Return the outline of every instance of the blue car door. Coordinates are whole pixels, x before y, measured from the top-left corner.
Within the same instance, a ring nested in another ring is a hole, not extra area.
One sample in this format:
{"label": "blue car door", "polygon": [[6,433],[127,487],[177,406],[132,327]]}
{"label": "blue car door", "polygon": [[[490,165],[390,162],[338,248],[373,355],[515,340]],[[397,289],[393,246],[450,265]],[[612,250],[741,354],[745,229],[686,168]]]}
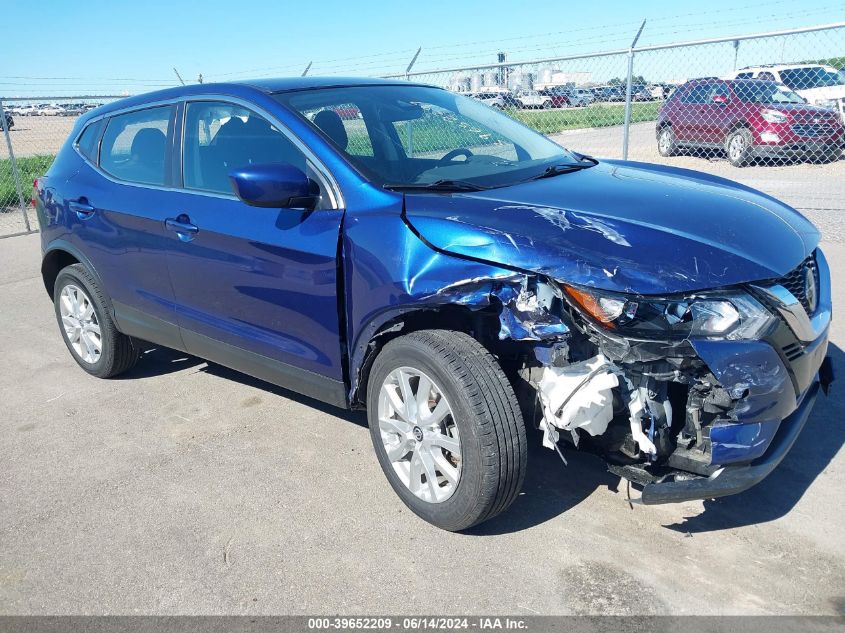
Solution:
{"label": "blue car door", "polygon": [[182,153],[184,186],[169,222],[173,244],[168,260],[175,296],[178,321],[188,352],[340,405],[346,404],[343,383],[338,292],[338,248],[343,211],[337,207],[326,183],[320,184],[322,201],[314,211],[250,207],[234,196],[227,175],[232,169],[251,164],[281,162],[291,164],[317,178],[305,153],[268,118],[240,105],[211,101],[186,102]]}
{"label": "blue car door", "polygon": [[125,333],[177,348],[181,347],[166,260],[166,250],[173,246],[171,236],[165,229],[164,220],[171,212],[171,192],[166,188],[172,184],[170,160],[176,109],[172,104],[116,114],[87,126],[77,147],[88,162],[62,187],[66,194],[71,241],[84,245],[84,251],[101,279],[114,307],[118,326]]}

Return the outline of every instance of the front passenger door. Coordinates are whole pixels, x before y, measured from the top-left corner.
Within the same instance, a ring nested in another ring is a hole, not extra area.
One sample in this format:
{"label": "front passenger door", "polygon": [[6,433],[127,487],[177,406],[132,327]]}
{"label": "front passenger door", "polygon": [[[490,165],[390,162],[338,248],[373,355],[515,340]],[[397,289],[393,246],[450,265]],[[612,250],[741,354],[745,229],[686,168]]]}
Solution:
{"label": "front passenger door", "polygon": [[[314,396],[313,389],[337,390],[337,398],[343,399],[341,352],[337,283],[339,235],[343,211],[335,207],[304,153],[274,124],[256,112],[234,103],[198,101],[185,104],[183,148],[183,187],[172,209],[173,249],[168,261],[176,300],[176,311],[187,351]],[[321,188],[322,202],[316,210],[259,208],[246,205],[234,195],[226,174],[236,167],[269,162],[291,163],[316,179]]]}

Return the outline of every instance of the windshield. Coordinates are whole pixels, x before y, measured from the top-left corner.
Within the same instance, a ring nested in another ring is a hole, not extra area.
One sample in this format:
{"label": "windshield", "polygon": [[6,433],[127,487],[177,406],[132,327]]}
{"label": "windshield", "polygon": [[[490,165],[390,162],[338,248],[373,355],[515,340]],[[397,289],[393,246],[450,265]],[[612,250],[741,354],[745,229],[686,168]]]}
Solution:
{"label": "windshield", "polygon": [[580,164],[578,157],[518,122],[477,101],[437,88],[409,85],[340,87],[275,94],[277,100],[303,117],[322,133],[349,161],[360,173],[379,186],[419,186],[456,181],[481,188],[511,185],[542,173],[551,166]]}
{"label": "windshield", "polygon": [[806,103],[805,99],[785,86],[774,82],[755,80],[747,80],[745,81],[739,81],[734,84],[734,89],[738,98],[743,102],[765,104],[799,104]]}
{"label": "windshield", "polygon": [[841,75],[835,71],[826,69],[821,66],[806,67],[793,69],[785,69],[780,71],[781,81],[794,90],[800,90],[842,85],[845,85],[845,81]]}

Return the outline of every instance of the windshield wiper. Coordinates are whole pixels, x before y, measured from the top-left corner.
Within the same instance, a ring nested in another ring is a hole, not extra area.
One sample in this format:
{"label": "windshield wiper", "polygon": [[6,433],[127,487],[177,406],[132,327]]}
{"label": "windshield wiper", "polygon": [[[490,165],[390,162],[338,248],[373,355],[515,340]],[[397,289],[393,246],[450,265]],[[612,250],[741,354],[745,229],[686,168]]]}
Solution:
{"label": "windshield wiper", "polygon": [[541,173],[526,179],[529,181],[541,179],[582,170],[592,167],[598,164],[597,160],[586,156],[581,158],[579,163],[568,163],[549,166]]}
{"label": "windshield wiper", "polygon": [[459,180],[442,179],[429,183],[408,183],[386,184],[382,188],[390,190],[411,190],[434,191],[480,191],[487,188],[467,181]]}

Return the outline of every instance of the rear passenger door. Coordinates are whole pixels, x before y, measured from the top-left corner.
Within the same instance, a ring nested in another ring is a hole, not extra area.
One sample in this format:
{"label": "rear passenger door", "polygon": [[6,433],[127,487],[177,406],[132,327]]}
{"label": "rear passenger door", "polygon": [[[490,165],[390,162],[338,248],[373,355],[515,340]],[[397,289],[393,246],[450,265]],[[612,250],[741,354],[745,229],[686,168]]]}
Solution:
{"label": "rear passenger door", "polygon": [[699,84],[688,89],[681,97],[674,126],[675,134],[678,139],[698,144],[704,140],[704,132],[703,128],[705,124],[702,109],[709,96],[710,88],[709,84]]}
{"label": "rear passenger door", "polygon": [[[343,214],[333,189],[315,169],[311,158],[269,117],[243,105],[220,101],[193,101],[185,104],[182,146],[183,188],[178,194],[171,219],[179,223],[172,234],[169,267],[175,293],[179,325],[188,351],[310,395],[332,393],[341,405],[343,393],[337,281],[339,237]],[[234,195],[227,174],[235,168],[262,163],[289,163],[307,173],[319,185],[322,203],[314,210],[257,208],[244,204]],[[180,234],[178,226],[193,228]]]}
{"label": "rear passenger door", "polygon": [[170,157],[174,133],[176,109],[175,105],[160,105],[112,115],[87,125],[76,144],[77,151],[85,157],[89,168],[84,168],[68,181],[68,216],[73,238],[88,257],[102,280],[114,306],[118,326],[123,332],[176,348],[181,348],[165,254],[172,242],[164,227],[164,219],[171,213],[169,188],[172,184]]}

